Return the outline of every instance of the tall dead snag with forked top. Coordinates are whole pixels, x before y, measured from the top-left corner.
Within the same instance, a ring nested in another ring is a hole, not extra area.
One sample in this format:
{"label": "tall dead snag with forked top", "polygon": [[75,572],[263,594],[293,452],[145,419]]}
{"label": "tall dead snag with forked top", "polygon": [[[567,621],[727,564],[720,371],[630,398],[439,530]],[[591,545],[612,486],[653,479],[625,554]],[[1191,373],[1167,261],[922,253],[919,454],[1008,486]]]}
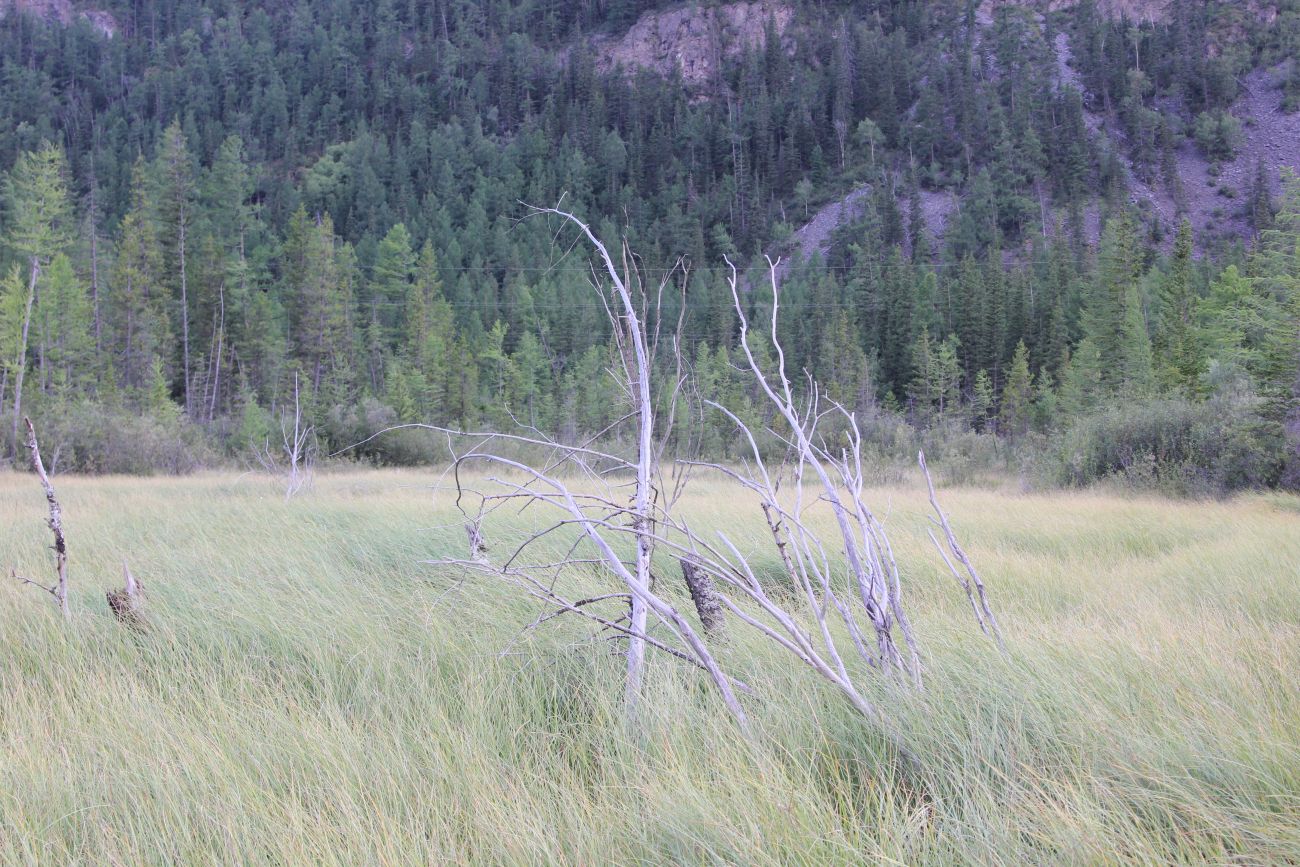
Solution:
{"label": "tall dead snag with forked top", "polygon": [[30,453],[33,469],[41,482],[47,501],[49,509],[48,525],[53,534],[55,555],[56,583],[50,586],[19,576],[15,572],[11,572],[11,576],[23,583],[42,589],[53,597],[65,617],[69,616],[68,598],[67,551],[63,530],[61,508],[45,468],[40,452],[34,425],[29,418],[24,417],[27,433],[27,447]]}
{"label": "tall dead snag with forked top", "polygon": [[[683,380],[680,340],[673,341],[678,373],[666,399],[652,391],[655,355],[660,341],[659,324],[649,325],[652,294],[656,312],[677,268],[665,275],[655,294],[644,285],[634,257],[624,244],[619,263],[583,220],[556,208],[533,210],[535,214],[557,217],[576,230],[597,252],[599,267],[592,269],[592,283],[600,293],[612,326],[619,378],[631,408],[622,420],[636,423],[633,457],[623,458],[583,445],[563,445],[536,431],[536,436],[486,435],[479,445],[454,458],[459,504],[467,494],[478,494],[478,512],[466,515],[471,546],[470,559],[438,562],[489,571],[518,585],[560,612],[577,613],[626,639],[625,709],[629,719],[635,718],[643,685],[647,646],[664,650],[706,671],[720,691],[729,710],[743,726],[747,719],[735,693],[736,684],[725,674],[690,621],[655,588],[651,568],[657,544],[664,538],[659,523],[680,490],[680,480],[665,476],[662,459]],[[528,540],[498,563],[489,563],[480,545],[482,520],[488,513],[510,505],[547,505],[561,513],[555,525]],[[626,591],[571,600],[555,588],[560,571],[578,562],[603,567]],[[568,558],[556,563],[526,564],[525,548],[563,528],[575,528],[581,533]],[[480,462],[523,473],[527,481],[495,480],[496,490],[469,491],[459,471],[468,462]],[[497,438],[546,448],[551,456],[538,468],[486,451],[487,443]],[[579,471],[594,490],[577,494],[556,470]],[[599,603],[628,600],[625,614],[602,614]],[[650,616],[671,634],[671,644],[649,635]],[[590,545],[595,557],[579,561],[572,555],[582,541]],[[619,553],[620,537],[632,543],[633,553],[629,560]],[[610,480],[616,475],[631,475],[629,484]],[[665,422],[657,430],[658,406]],[[677,337],[685,320],[679,317]]]}
{"label": "tall dead snag with forked top", "polygon": [[265,471],[280,478],[284,488],[286,502],[310,485],[313,477],[316,454],[315,443],[315,427],[305,422],[302,406],[298,371],[294,373],[294,400],[292,420],[281,418],[282,443],[279,449],[274,449],[268,439],[261,447],[254,450],[254,457]]}

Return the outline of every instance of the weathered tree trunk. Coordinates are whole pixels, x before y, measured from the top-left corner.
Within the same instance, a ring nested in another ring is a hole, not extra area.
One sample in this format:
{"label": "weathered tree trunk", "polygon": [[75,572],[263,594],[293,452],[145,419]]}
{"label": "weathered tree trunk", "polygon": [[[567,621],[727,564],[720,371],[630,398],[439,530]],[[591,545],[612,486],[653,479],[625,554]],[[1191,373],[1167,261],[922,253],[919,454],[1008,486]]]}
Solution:
{"label": "weathered tree trunk", "polygon": [[57,583],[50,590],[65,617],[69,615],[68,601],[67,552],[61,518],[61,508],[43,463],[34,427],[30,419],[24,419],[28,432],[27,445],[30,450],[33,468],[42,484],[49,508],[48,525],[53,533],[56,562]]}
{"label": "weathered tree trunk", "polygon": [[720,634],[723,624],[723,610],[714,587],[712,579],[708,572],[700,568],[696,562],[684,556],[680,561],[681,571],[706,634],[715,635]]}

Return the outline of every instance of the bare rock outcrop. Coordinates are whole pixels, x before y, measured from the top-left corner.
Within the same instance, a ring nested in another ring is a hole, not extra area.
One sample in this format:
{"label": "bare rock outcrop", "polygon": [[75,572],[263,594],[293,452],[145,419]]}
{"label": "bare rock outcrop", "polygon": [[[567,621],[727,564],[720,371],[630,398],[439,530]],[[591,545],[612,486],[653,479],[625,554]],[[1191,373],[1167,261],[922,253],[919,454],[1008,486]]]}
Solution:
{"label": "bare rock outcrop", "polygon": [[620,38],[596,42],[597,66],[604,71],[620,67],[628,70],[647,69],[666,76],[678,71],[688,87],[699,88],[716,82],[725,61],[748,49],[765,44],[768,21],[773,22],[777,33],[783,35],[795,17],[792,5],[774,0],[756,0],[708,7],[695,3],[644,15]]}
{"label": "bare rock outcrop", "polygon": [[79,18],[88,21],[104,38],[113,38],[119,30],[119,24],[113,15],[105,10],[81,7],[70,0],[0,0],[0,20],[12,12],[29,14],[47,21],[57,22],[66,26]]}

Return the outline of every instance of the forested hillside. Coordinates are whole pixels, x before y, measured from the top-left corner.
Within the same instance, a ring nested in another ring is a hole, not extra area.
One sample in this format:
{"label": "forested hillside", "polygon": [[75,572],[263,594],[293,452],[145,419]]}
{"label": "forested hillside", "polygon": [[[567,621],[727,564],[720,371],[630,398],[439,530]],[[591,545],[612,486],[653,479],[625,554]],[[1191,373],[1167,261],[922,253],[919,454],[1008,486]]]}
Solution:
{"label": "forested hillside", "polygon": [[[1294,180],[1294,111],[1300,102],[1300,3],[956,3],[917,0],[678,5],[632,0],[574,4],[543,0],[70,3],[0,0],[0,169],[6,173],[0,227],[0,399],[6,440],[26,413],[46,427],[62,468],[142,471],[243,456],[274,432],[298,385],[327,452],[404,421],[481,429],[531,425],[567,440],[605,429],[626,412],[612,379],[610,326],[576,237],[524,206],[562,203],[611,241],[625,237],[652,285],[679,262],[663,316],[681,329],[700,393],[745,406],[747,385],[728,362],[737,334],[723,257],[747,266],[745,302],[760,317],[771,302],[762,253],[795,255],[782,272],[783,340],[791,360],[868,417],[884,456],[924,441],[956,466],[994,460],[1070,484],[1112,475],[1194,491],[1279,484],[1297,478],[1300,285],[1300,185]],[[438,457],[426,439],[389,434],[352,453],[388,463]],[[724,423],[703,432],[702,448],[725,458],[735,446]],[[812,215],[852,193],[830,221]]]}

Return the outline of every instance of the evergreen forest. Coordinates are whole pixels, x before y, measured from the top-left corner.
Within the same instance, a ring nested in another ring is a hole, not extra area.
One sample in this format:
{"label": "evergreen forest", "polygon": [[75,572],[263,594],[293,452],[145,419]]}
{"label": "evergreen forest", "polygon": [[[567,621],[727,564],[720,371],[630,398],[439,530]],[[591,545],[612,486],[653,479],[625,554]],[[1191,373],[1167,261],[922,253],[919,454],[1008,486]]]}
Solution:
{"label": "evergreen forest", "polygon": [[[1161,17],[1132,21],[1091,0],[1048,12],[1026,3],[859,0],[750,4],[765,13],[757,37],[730,50],[708,82],[610,61],[607,48],[637,22],[673,6],[651,0],[208,0],[110,0],[87,6],[9,1],[0,7],[0,449],[16,456],[22,416],[38,422],[56,471],[151,473],[247,461],[300,405],[324,454],[388,465],[445,460],[439,438],[404,423],[477,431],[533,429],[567,442],[621,437],[629,402],[612,376],[616,347],[587,249],[569,226],[530,207],[563,206],[613,247],[625,243],[659,329],[677,336],[695,399],[680,406],[692,449],[722,461],[741,455],[731,423],[703,409],[717,399],[763,428],[765,404],[734,362],[738,328],[726,262],[734,263],[747,316],[766,322],[774,300],[765,256],[779,257],[780,333],[788,367],[814,376],[827,396],[856,410],[882,467],[910,460],[923,445],[950,479],[995,470],[1064,486],[1110,479],[1192,495],[1300,484],[1300,183],[1291,167],[1258,162],[1237,190],[1224,185],[1213,226],[1194,219],[1184,186],[1189,153],[1215,171],[1239,156],[1255,131],[1237,110],[1252,72],[1274,69],[1283,113],[1300,107],[1300,2],[1274,2],[1265,17],[1249,4],[1179,0]],[[801,242],[815,214],[859,190],[816,250]],[[1143,189],[1174,202],[1172,219],[1145,205]],[[665,380],[678,375],[670,353],[660,354]]]}

